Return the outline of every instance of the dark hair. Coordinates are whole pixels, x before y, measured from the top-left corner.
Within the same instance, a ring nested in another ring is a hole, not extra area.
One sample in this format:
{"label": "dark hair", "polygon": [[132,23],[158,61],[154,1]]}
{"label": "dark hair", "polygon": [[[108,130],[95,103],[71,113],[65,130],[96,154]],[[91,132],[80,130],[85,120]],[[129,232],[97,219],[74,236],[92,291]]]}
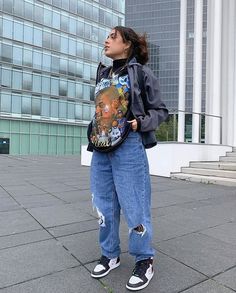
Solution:
{"label": "dark hair", "polygon": [[140,64],[146,64],[149,58],[148,55],[148,49],[147,45],[146,34],[141,35],[137,34],[134,30],[128,27],[121,26],[117,26],[113,28],[116,32],[118,31],[121,35],[122,38],[125,43],[127,42],[131,42],[131,46],[128,54],[128,58],[135,57]]}

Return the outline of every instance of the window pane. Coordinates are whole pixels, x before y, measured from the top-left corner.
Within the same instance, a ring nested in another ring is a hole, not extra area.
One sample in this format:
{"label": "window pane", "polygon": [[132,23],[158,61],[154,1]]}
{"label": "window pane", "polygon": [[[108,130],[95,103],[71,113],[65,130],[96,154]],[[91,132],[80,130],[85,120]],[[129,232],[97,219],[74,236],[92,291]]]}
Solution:
{"label": "window pane", "polygon": [[80,21],[78,21],[77,24],[77,32],[76,32],[79,37],[83,37],[84,35],[84,23]]}
{"label": "window pane", "polygon": [[89,80],[90,80],[90,65],[88,64],[84,64],[84,79]]}
{"label": "window pane", "polygon": [[60,36],[55,34],[52,34],[52,43],[51,45],[53,50],[60,51]]}
{"label": "window pane", "polygon": [[59,71],[59,57],[55,56],[52,56],[51,59],[52,65],[51,63],[51,68],[52,72],[58,73]]}
{"label": "window pane", "polygon": [[47,9],[44,9],[44,24],[51,27],[52,23],[52,11]]}
{"label": "window pane", "polygon": [[34,45],[37,46],[42,47],[42,45],[43,41],[42,43],[43,35],[42,30],[37,28],[34,28]]}
{"label": "window pane", "polygon": [[63,101],[60,101],[59,104],[59,118],[63,118],[65,119],[67,118],[66,114],[67,116],[67,103]]}
{"label": "window pane", "polygon": [[91,49],[92,51],[91,45],[87,44],[84,44],[84,58],[89,59],[91,59]]}
{"label": "window pane", "polygon": [[29,20],[33,20],[33,5],[31,3],[25,2],[25,18]]}
{"label": "window pane", "polygon": [[41,70],[42,60],[42,53],[40,52],[34,51],[33,54],[33,66],[36,70],[37,69]]}
{"label": "window pane", "polygon": [[14,14],[22,17],[23,15],[24,17],[24,2],[26,1],[20,0],[16,0],[18,1],[14,1]]}
{"label": "window pane", "polygon": [[62,15],[61,16],[61,28],[59,28],[63,31],[69,32],[68,31],[69,24],[69,20],[68,16]]}
{"label": "window pane", "polygon": [[13,0],[5,0],[3,3],[3,10],[6,12],[12,13],[13,7]]}
{"label": "window pane", "polygon": [[55,29],[60,29],[60,14],[56,12],[53,11],[53,23],[52,24]]}
{"label": "window pane", "polygon": [[75,104],[73,103],[68,103],[68,116],[67,114],[68,118],[69,119],[75,119]]}
{"label": "window pane", "polygon": [[76,55],[79,57],[83,57],[83,50],[84,52],[83,47],[83,43],[79,42],[77,42]]}
{"label": "window pane", "polygon": [[23,73],[23,89],[28,90],[32,90],[32,75],[27,73]]}
{"label": "window pane", "polygon": [[10,39],[12,38],[13,28],[13,22],[7,19],[4,19],[3,17],[3,37],[10,38]]}
{"label": "window pane", "polygon": [[24,50],[23,57],[23,61],[24,65],[31,67],[32,67],[32,51],[28,50]]}
{"label": "window pane", "polygon": [[70,4],[69,9],[70,11],[76,14],[77,12],[77,1],[75,0],[70,0]]}
{"label": "window pane", "polygon": [[11,70],[2,68],[2,79],[1,86],[10,88],[11,86]]}
{"label": "window pane", "polygon": [[92,27],[91,37],[92,41],[97,42],[98,42],[98,28],[94,27]]}
{"label": "window pane", "polygon": [[41,100],[38,98],[32,98],[32,115],[36,115],[40,116],[41,114]]}
{"label": "window pane", "polygon": [[58,96],[59,94],[59,80],[56,78],[51,78],[51,94],[54,95]]}
{"label": "window pane", "polygon": [[50,95],[50,78],[48,77],[43,76],[42,79],[42,91],[45,95],[46,94]]}
{"label": "window pane", "polygon": [[10,113],[11,111],[11,95],[2,93],[1,96],[1,112],[5,112]]}
{"label": "window pane", "polygon": [[60,96],[67,96],[67,81],[63,80],[60,80],[60,84],[59,93]]}
{"label": "window pane", "polygon": [[68,69],[67,70],[68,65],[68,61],[65,59],[60,58],[60,73],[65,74],[67,75]]}
{"label": "window pane", "polygon": [[64,37],[61,37],[61,52],[67,54],[68,54],[68,38]]}
{"label": "window pane", "polygon": [[34,20],[39,23],[43,23],[43,8],[40,6],[34,6]]}
{"label": "window pane", "polygon": [[76,65],[76,76],[82,78],[83,76],[83,63],[81,62],[77,62]]}
{"label": "window pane", "polygon": [[51,99],[51,117],[56,118],[58,118],[58,100]]}
{"label": "window pane", "polygon": [[12,97],[12,113],[22,114],[21,113],[21,97],[22,96],[13,94]]}
{"label": "window pane", "polygon": [[81,99],[83,99],[83,88],[82,84],[78,83],[76,85],[76,98]]}
{"label": "window pane", "polygon": [[22,99],[22,114],[31,114],[31,98],[29,97],[23,96]]}
{"label": "window pane", "polygon": [[90,39],[91,39],[91,26],[89,24],[85,23],[85,38]]}
{"label": "window pane", "polygon": [[73,81],[68,81],[68,97],[70,97],[74,98],[75,96],[76,89],[75,84],[75,82]]}
{"label": "window pane", "polygon": [[42,108],[41,115],[46,117],[50,117],[50,101],[46,99],[42,99]]}
{"label": "window pane", "polygon": [[83,120],[90,120],[90,105],[83,104]]}
{"label": "window pane", "polygon": [[84,90],[83,97],[84,100],[90,100],[90,86],[85,84],[83,86]]}
{"label": "window pane", "polygon": [[76,19],[75,19],[71,17],[70,16],[69,23],[69,32],[72,34],[76,34]]}
{"label": "window pane", "polygon": [[76,104],[75,107],[75,119],[83,120],[82,119],[82,105],[80,104]]}
{"label": "window pane", "polygon": [[22,24],[18,22],[14,22],[14,39],[18,41],[22,41],[23,43],[23,24]]}
{"label": "window pane", "polygon": [[73,39],[69,39],[69,54],[75,56],[76,56],[76,41]]}
{"label": "window pane", "polygon": [[8,62],[12,63],[12,46],[4,44],[2,44],[2,61]]}
{"label": "window pane", "polygon": [[71,59],[69,62],[68,74],[72,76],[76,75],[75,74],[76,68],[76,64],[74,60],[72,61]]}
{"label": "window pane", "polygon": [[51,56],[46,54],[43,54],[43,70],[50,71],[51,69]]}
{"label": "window pane", "polygon": [[29,26],[25,25],[24,26],[24,42],[31,44],[33,43],[33,28]]}
{"label": "window pane", "polygon": [[20,71],[13,71],[13,74],[12,87],[15,89],[21,90],[22,88],[22,72]]}
{"label": "window pane", "polygon": [[45,32],[44,30],[43,35],[43,45],[45,48],[49,48],[50,50],[51,46],[51,34],[49,32]]}
{"label": "window pane", "polygon": [[84,16],[84,2],[80,1],[78,1],[78,3],[77,10],[79,15]]}
{"label": "window pane", "polygon": [[33,75],[33,92],[36,92],[41,93],[42,88],[41,87],[41,75]]}

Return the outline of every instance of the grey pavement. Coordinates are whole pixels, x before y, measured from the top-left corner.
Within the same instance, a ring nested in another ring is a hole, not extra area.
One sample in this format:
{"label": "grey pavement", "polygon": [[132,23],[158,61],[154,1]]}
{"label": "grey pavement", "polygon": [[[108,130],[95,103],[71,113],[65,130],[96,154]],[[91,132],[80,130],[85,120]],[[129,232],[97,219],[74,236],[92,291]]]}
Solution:
{"label": "grey pavement", "polygon": [[[121,240],[121,266],[102,279],[96,281],[90,277],[90,271],[97,262],[100,256],[100,250],[98,244],[98,229],[97,216],[92,207],[89,186],[89,168],[80,166],[80,156],[18,156],[0,155],[0,292],[5,293],[96,293],[105,292],[122,293],[129,292],[124,288],[134,265],[134,259],[128,254],[128,227],[122,217],[120,232]],[[156,255],[154,264],[155,272],[153,279],[148,287],[140,292],[163,293],[225,293],[236,292],[236,188],[173,180],[166,178],[152,176],[152,215],[154,231],[153,245],[156,250]]]}

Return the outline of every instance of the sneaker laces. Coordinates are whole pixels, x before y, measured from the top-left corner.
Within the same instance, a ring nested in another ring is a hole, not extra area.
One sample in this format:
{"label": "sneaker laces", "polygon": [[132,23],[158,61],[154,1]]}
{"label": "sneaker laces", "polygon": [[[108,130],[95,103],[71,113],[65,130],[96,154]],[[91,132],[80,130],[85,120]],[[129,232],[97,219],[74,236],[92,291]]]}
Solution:
{"label": "sneaker laces", "polygon": [[146,272],[149,267],[150,263],[151,265],[150,259],[147,259],[139,261],[135,264],[135,266],[133,270],[133,275],[139,277],[140,277],[144,276]]}

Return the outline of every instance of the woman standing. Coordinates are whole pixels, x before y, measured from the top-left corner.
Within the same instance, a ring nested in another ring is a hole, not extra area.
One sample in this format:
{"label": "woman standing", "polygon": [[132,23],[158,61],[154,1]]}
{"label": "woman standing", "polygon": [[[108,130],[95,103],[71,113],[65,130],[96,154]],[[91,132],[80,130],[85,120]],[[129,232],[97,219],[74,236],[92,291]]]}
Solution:
{"label": "woman standing", "polygon": [[154,250],[151,245],[152,238],[151,211],[151,189],[148,163],[145,149],[156,145],[155,129],[168,117],[168,110],[161,100],[158,81],[150,69],[144,65],[148,60],[147,44],[145,36],[139,36],[131,28],[116,26],[110,33],[104,44],[105,55],[113,60],[113,66],[105,67],[100,63],[98,68],[95,95],[96,111],[93,119],[88,128],[89,145],[88,150],[93,151],[91,166],[91,188],[93,199],[93,203],[98,212],[100,228],[99,241],[102,255],[99,262],[91,273],[92,278],[101,278],[120,265],[120,241],[119,236],[120,210],[122,209],[124,216],[129,228],[129,253],[135,257],[135,267],[126,285],[127,289],[135,291],[142,289],[148,285],[154,274],[153,267]]}

